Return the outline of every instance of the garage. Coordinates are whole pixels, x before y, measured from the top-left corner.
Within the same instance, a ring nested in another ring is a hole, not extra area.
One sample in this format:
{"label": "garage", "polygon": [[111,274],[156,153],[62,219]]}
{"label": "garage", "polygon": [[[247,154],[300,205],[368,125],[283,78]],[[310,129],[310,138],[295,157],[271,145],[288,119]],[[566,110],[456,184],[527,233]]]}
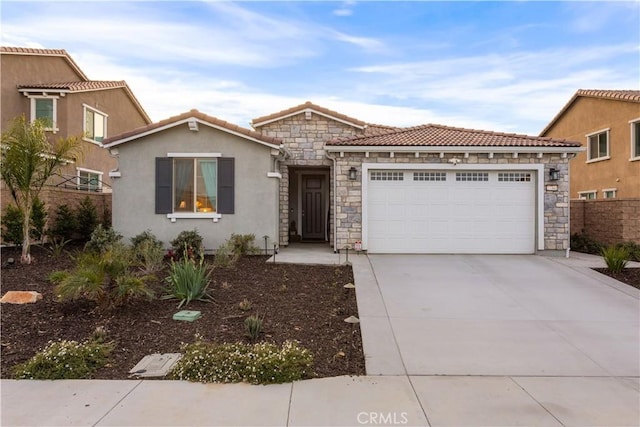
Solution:
{"label": "garage", "polygon": [[367,171],[365,189],[366,245],[369,253],[531,254],[535,252],[536,230],[536,170],[484,170],[454,169],[435,169],[397,170],[371,169]]}

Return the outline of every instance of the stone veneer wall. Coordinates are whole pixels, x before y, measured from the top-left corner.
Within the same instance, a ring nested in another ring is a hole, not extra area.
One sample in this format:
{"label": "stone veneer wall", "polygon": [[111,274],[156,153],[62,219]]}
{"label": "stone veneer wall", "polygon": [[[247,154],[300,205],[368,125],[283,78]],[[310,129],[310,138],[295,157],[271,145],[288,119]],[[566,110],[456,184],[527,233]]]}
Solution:
{"label": "stone veneer wall", "polygon": [[[544,204],[544,250],[566,250],[569,246],[569,197],[568,158],[562,158],[560,154],[546,154],[539,158],[534,154],[521,154],[515,159],[509,154],[495,154],[491,160],[487,154],[470,154],[468,158],[462,160],[460,154],[447,154],[441,159],[438,153],[421,153],[417,159],[414,153],[396,153],[392,159],[389,153],[370,153],[367,159],[363,153],[344,153],[344,157],[337,156],[337,193],[336,197],[337,209],[336,217],[337,237],[337,248],[341,249],[362,239],[362,163],[442,163],[447,164],[451,158],[455,157],[468,164],[545,164],[544,179],[548,178],[550,168],[557,168],[560,172],[560,180],[553,182],[545,181]],[[354,181],[348,180],[347,172],[353,165],[358,171],[358,178]]]}
{"label": "stone veneer wall", "polygon": [[608,199],[604,200],[571,200],[571,233],[583,233],[604,244],[614,244],[626,241],[631,241],[640,244],[640,199]]}
{"label": "stone veneer wall", "polygon": [[349,137],[362,133],[362,131],[346,124],[332,120],[323,116],[312,113],[307,120],[305,112],[261,126],[256,130],[267,136],[280,138],[287,149],[290,157],[281,163],[280,170],[282,177],[280,181],[280,206],[279,245],[288,245],[290,220],[289,215],[289,167],[325,167],[330,169],[329,196],[330,209],[332,213],[329,228],[330,243],[333,244],[333,225],[335,221],[333,217],[333,161],[326,157],[324,147],[325,142],[336,138]]}

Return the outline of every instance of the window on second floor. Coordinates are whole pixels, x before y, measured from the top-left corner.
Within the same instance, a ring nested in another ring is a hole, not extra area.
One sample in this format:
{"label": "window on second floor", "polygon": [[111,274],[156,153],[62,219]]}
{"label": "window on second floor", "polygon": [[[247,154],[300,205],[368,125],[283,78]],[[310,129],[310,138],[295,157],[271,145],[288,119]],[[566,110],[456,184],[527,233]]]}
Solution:
{"label": "window on second floor", "polygon": [[57,97],[35,96],[29,98],[31,103],[30,110],[31,122],[38,120],[42,120],[45,124],[45,129],[55,131],[57,130]]}
{"label": "window on second floor", "polygon": [[631,124],[631,160],[640,160],[640,118],[630,122]]}
{"label": "window on second floor", "polygon": [[587,136],[588,143],[587,150],[588,161],[604,160],[609,158],[609,129],[605,130],[594,133]]}
{"label": "window on second floor", "polygon": [[604,189],[602,190],[604,198],[607,199],[616,198],[617,191],[618,190],[614,188],[612,189]]}
{"label": "window on second floor", "polygon": [[77,189],[80,190],[87,191],[98,192],[102,190],[102,178],[103,172],[97,171],[81,168],[77,168]]}
{"label": "window on second floor", "polygon": [[579,198],[580,199],[591,200],[595,200],[596,198],[597,192],[595,191],[581,191],[583,192],[578,192]]}
{"label": "window on second floor", "polygon": [[107,115],[84,104],[84,135],[87,140],[96,143],[101,143],[106,138],[107,122]]}

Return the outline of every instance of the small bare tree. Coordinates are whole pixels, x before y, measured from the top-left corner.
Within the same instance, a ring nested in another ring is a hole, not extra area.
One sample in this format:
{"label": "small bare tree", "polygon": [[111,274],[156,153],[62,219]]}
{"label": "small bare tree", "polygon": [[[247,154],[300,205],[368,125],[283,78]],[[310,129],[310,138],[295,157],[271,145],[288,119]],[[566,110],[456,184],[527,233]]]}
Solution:
{"label": "small bare tree", "polygon": [[80,138],[60,138],[54,142],[49,142],[45,129],[47,124],[39,119],[29,124],[24,115],[13,120],[7,131],[2,134],[0,145],[1,162],[0,167],[0,174],[17,206],[23,215],[23,231],[24,241],[22,246],[21,263],[31,264],[30,247],[30,221],[33,202],[38,196],[49,178],[60,170],[65,163],[81,154]]}

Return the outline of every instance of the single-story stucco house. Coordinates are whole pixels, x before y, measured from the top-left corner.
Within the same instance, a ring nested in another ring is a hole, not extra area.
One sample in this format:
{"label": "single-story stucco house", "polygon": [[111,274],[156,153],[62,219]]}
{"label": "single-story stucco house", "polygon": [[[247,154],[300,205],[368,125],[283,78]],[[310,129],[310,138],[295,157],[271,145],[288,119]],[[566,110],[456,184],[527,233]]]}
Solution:
{"label": "single-story stucco house", "polygon": [[110,175],[113,179],[113,227],[128,238],[148,229],[167,244],[181,231],[197,229],[204,239],[206,249],[214,251],[232,234],[254,234],[259,245],[267,235],[270,245],[285,246],[294,241],[327,242],[337,251],[353,246],[374,253],[414,253],[565,254],[569,247],[569,160],[584,148],[576,141],[450,127],[432,124],[407,128],[373,125],[308,102],[252,121],[252,131],[194,110],[105,140],[104,144],[118,160],[119,166]]}

